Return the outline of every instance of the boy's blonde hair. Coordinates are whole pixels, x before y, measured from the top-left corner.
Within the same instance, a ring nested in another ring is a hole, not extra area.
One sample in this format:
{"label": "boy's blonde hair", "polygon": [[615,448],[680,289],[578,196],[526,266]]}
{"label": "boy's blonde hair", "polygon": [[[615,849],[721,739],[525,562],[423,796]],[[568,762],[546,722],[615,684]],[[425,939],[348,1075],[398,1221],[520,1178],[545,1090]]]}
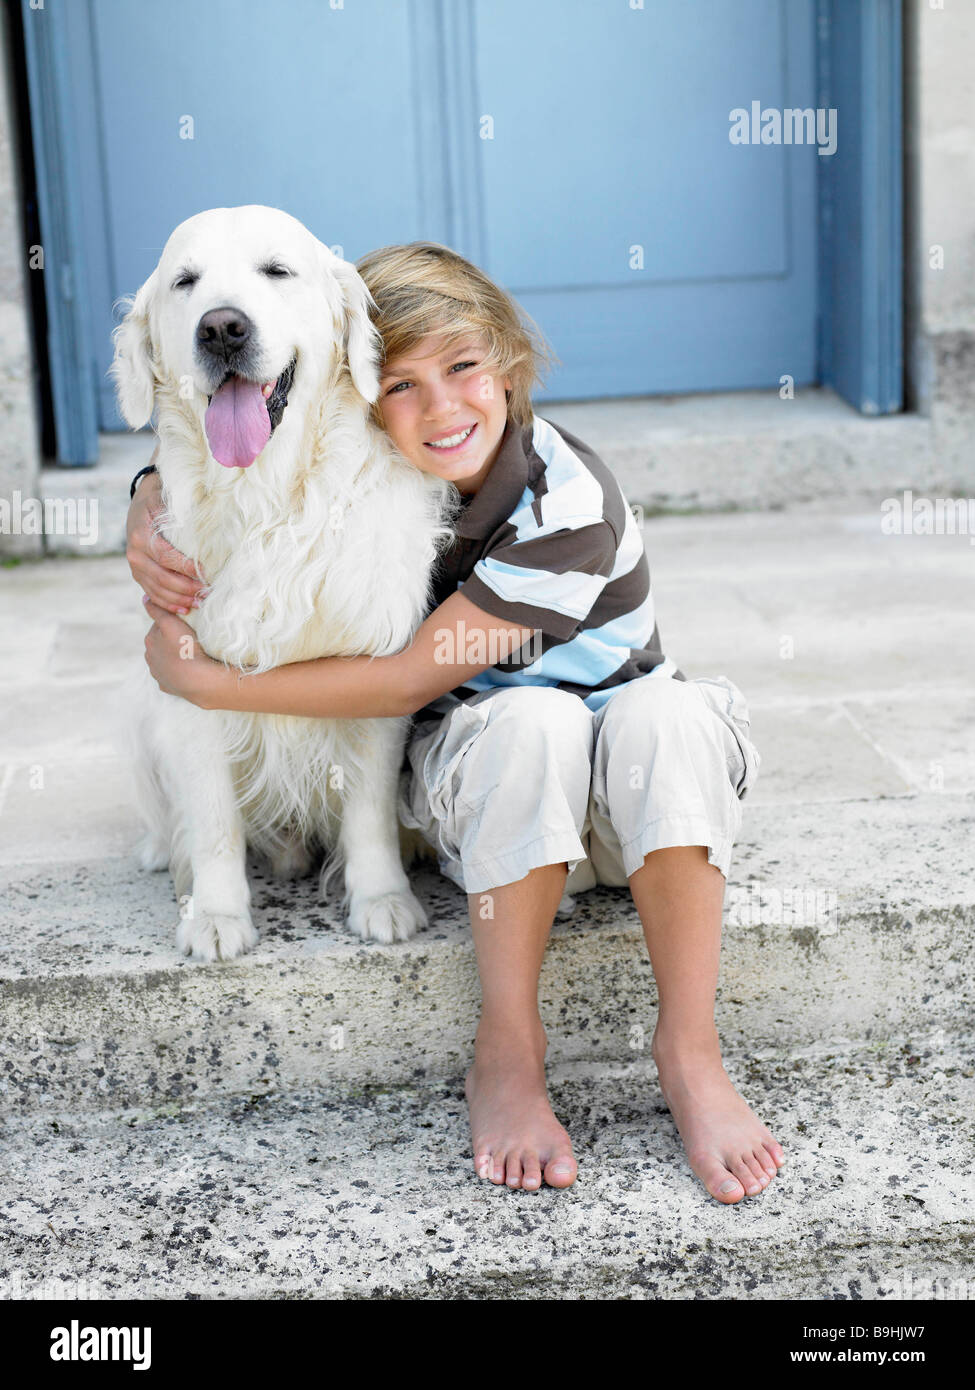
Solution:
{"label": "boy's blonde hair", "polygon": [[[381,248],[362,257],[356,267],[377,305],[370,315],[382,338],[384,364],[410,352],[427,334],[444,334],[449,342],[472,333],[483,335],[489,348],[483,365],[497,375],[509,377],[508,416],[524,427],[532,424],[531,392],[553,357],[538,328],[510,296],[467,259],[439,243],[420,241]],[[379,419],[382,397],[373,410]]]}

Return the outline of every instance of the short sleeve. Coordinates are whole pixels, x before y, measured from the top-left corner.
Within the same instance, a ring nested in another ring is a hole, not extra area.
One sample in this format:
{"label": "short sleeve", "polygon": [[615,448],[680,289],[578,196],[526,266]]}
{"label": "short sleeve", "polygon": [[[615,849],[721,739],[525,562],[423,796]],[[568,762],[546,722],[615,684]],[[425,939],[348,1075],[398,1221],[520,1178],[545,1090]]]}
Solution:
{"label": "short sleeve", "polygon": [[489,551],[476,564],[470,576],[458,590],[476,606],[509,624],[518,624],[566,640],[572,637],[593,609],[615,566],[618,545],[612,526],[602,518],[520,540],[514,538]]}

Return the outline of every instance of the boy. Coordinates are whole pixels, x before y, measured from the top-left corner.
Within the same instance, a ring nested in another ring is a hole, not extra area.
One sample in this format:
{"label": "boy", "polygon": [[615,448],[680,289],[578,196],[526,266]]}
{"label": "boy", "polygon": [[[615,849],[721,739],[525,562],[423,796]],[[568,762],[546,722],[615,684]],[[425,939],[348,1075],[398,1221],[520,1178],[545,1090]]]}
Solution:
{"label": "boy", "polygon": [[507,295],[469,262],[435,243],[416,243],[372,252],[358,266],[373,296],[385,353],[376,418],[408,461],[455,484],[462,498],[454,541],[437,574],[433,609],[407,648],[391,657],[323,658],[244,677],[192,646],[192,660],[180,659],[180,638],[193,633],[179,618],[201,590],[191,563],[150,534],[149,515],[159,502],[157,481],[141,484],[130,512],[128,557],[155,623],[146,639],[146,661],[162,689],[206,707],[342,719],[415,714],[399,813],[436,848],[442,871],[466,890],[483,997],[473,1065],[466,1079],[476,1172],[511,1188],[567,1187],[578,1174],[570,1139],[549,1106],[543,1066],[547,1039],[537,1010],[537,977],[562,892],[627,882],[640,916],[659,991],[659,1012],[652,1047],[662,1089],[693,1169],[713,1197],[727,1205],[764,1190],[784,1160],[781,1147],[739,1096],[724,1071],[714,1021],[724,883],[746,793],[760,763],[741,692],[724,677],[687,680],[661,648],[640,532],[611,472],[584,444],[533,415],[530,396],[544,348]]}

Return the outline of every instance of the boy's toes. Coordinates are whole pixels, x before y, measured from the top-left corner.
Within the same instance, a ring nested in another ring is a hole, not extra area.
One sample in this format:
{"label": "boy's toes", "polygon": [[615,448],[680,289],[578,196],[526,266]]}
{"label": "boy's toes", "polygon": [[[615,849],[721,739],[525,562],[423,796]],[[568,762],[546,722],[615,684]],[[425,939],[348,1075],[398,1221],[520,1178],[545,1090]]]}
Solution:
{"label": "boy's toes", "polygon": [[763,1151],[756,1151],[750,1155],[748,1155],[750,1166],[755,1173],[763,1188],[769,1184],[774,1174],[766,1170],[765,1163],[767,1156]]}
{"label": "boy's toes", "polygon": [[770,1155],[764,1147],[754,1150],[753,1159],[758,1166],[763,1175],[770,1180],[774,1177],[777,1170],[775,1165]]}
{"label": "boy's toes", "polygon": [[747,1195],[752,1196],[762,1191],[764,1182],[751,1167],[746,1158],[742,1157],[741,1159],[734,1161],[729,1165],[732,1172],[742,1184]]}
{"label": "boy's toes", "polygon": [[506,1167],[506,1174],[505,1181],[507,1186],[511,1188],[517,1188],[521,1185],[522,1169],[522,1164],[519,1155],[511,1155],[508,1159]]}
{"label": "boy's toes", "polygon": [[729,1169],[716,1160],[712,1168],[704,1166],[698,1169],[698,1175],[711,1195],[724,1204],[730,1204],[740,1201],[745,1195],[744,1185]]}
{"label": "boy's toes", "polygon": [[559,1155],[552,1158],[545,1166],[544,1173],[545,1180],[548,1185],[559,1188],[569,1186],[574,1182],[577,1175],[577,1166],[574,1159],[566,1155]]}
{"label": "boy's toes", "polygon": [[528,1190],[534,1190],[540,1188],[542,1181],[541,1165],[536,1155],[531,1154],[526,1156],[523,1162],[523,1168],[521,1184],[522,1188]]}
{"label": "boy's toes", "polygon": [[489,1151],[483,1151],[475,1155],[474,1162],[475,1171],[480,1178],[485,1179],[489,1179],[491,1175],[493,1160],[493,1154]]}

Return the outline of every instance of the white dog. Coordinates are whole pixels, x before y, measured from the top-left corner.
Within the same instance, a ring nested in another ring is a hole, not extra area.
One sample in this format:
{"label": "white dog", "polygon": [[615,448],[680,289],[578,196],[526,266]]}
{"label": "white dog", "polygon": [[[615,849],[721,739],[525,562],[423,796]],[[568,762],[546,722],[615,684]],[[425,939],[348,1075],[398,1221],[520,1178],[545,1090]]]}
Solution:
{"label": "white dog", "polygon": [[[250,206],[202,212],[177,226],[115,335],[114,375],[121,411],[133,429],[145,425],[156,408],[165,538],[196,561],[211,587],[190,620],[208,654],[251,672],[325,655],[392,654],[406,646],[426,612],[433,562],[450,532],[451,486],[417,470],[400,457],[369,415],[378,393],[377,336],[368,316],[369,295],[359,275],[290,216],[276,209]],[[148,832],[141,859],[146,869],[170,866],[181,907],[176,942],[185,953],[211,960],[232,958],[256,943],[244,862],[248,843],[266,855],[276,874],[307,872],[316,846],[328,849],[321,890],[343,869],[348,920],[362,938],[407,940],[427,919],[410,889],[400,856],[395,804],[407,720],[336,720],[206,711],[161,692],[144,667],[134,699],[137,785]]]}

